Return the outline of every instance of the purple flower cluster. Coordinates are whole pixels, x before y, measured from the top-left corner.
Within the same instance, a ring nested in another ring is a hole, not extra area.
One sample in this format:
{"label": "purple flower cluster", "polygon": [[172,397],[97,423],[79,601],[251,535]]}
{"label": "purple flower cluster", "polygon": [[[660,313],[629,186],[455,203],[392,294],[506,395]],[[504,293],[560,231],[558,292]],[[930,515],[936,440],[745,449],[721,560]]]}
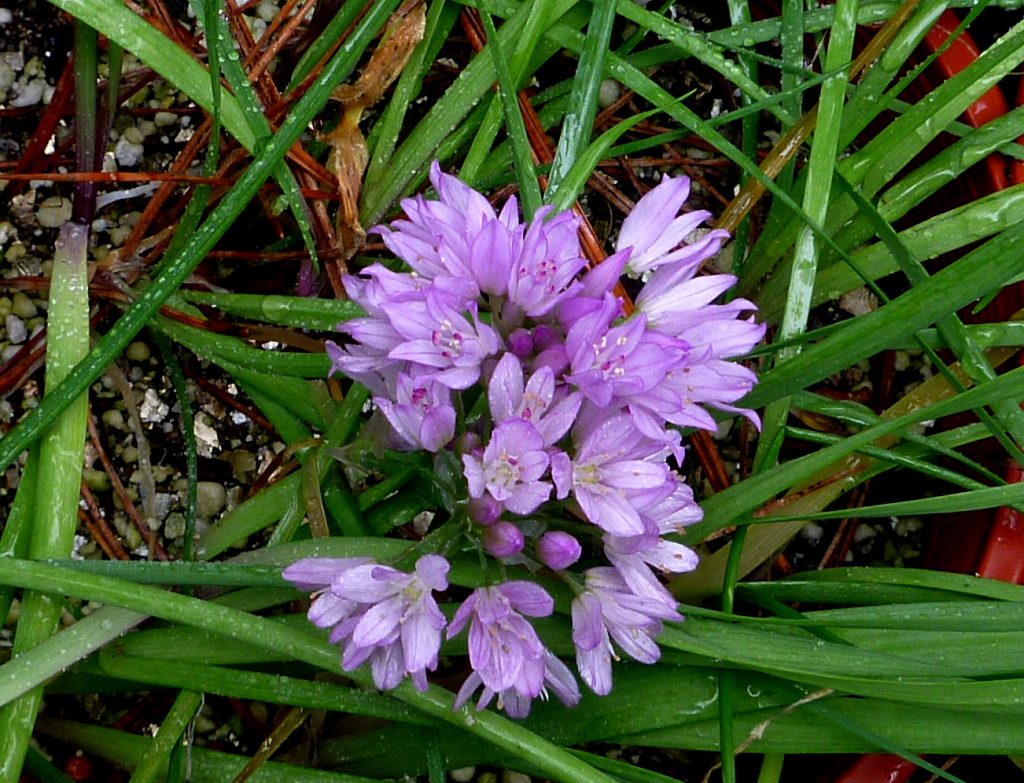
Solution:
{"label": "purple flower cluster", "polygon": [[[684,457],[679,427],[716,428],[709,408],[741,414],[757,424],[755,413],[734,407],[757,380],[750,370],[727,359],[747,353],[764,335],[747,299],[713,304],[736,280],[727,274],[697,275],[702,263],[719,250],[727,232],[713,229],[687,241],[709,216],[705,211],[678,214],[690,191],[687,177],[667,178],[639,201],[622,226],[614,255],[587,271],[573,214],[542,210],[524,225],[513,197],[497,213],[483,196],[434,166],[430,177],[439,198],[404,200],[405,219],[374,230],[411,271],[396,273],[377,263],[345,280],[346,289],[367,314],[339,327],[350,339],[344,346],[327,343],[333,369],[370,387],[377,413],[389,423],[395,449],[454,452],[462,463],[471,540],[496,559],[554,571],[576,591],[571,610],[577,669],[584,682],[599,695],[609,693],[615,647],[639,662],[652,663],[660,657],[656,640],[664,621],[683,619],[658,574],[691,571],[698,561],[694,552],[667,537],[702,516],[690,490],[672,466]],[[430,592],[446,589],[447,561],[427,554],[410,575],[366,560],[299,561],[284,573],[298,585],[317,592],[308,616],[343,647],[342,667],[348,671],[369,660],[377,686],[391,689],[407,674],[420,689],[435,666],[445,621]],[[569,669],[545,647],[527,618],[551,614],[553,599],[534,582],[512,581],[476,590],[464,601],[447,627],[451,637],[468,625],[470,675],[455,701],[459,707],[480,687],[479,709],[496,699],[510,715],[526,715],[532,699],[550,690],[566,704],[575,704],[580,695]],[[612,290],[623,273],[646,279],[628,316]],[[486,404],[460,422],[456,397],[474,385],[484,388]],[[604,558],[580,574],[569,571],[585,551]]]}
{"label": "purple flower cluster", "polygon": [[342,669],[350,672],[369,661],[375,685],[384,690],[395,688],[407,674],[420,691],[427,689],[426,671],[437,667],[441,635],[447,621],[433,598],[433,592],[447,589],[448,561],[438,555],[427,555],[420,558],[412,575],[364,558],[327,559],[315,558],[300,560],[284,570],[283,575],[301,589],[316,591],[307,616],[315,626],[331,629],[330,641],[343,646]]}

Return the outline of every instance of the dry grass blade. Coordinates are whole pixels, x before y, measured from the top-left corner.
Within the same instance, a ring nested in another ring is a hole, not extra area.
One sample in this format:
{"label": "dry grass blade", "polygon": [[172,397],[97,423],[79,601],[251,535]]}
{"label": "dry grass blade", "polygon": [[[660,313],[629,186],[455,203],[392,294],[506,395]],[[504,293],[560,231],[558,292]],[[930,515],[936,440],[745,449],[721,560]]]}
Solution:
{"label": "dry grass blade", "polygon": [[294,708],[289,710],[282,721],[264,741],[258,750],[231,783],[243,783],[262,768],[264,764],[307,719],[310,715],[309,711],[301,708]]}
{"label": "dry grass blade", "polygon": [[359,220],[358,202],[368,158],[365,140],[359,128],[359,121],[364,110],[378,102],[388,88],[401,73],[424,34],[426,19],[426,6],[422,0],[412,0],[397,10],[389,22],[380,44],[355,83],[338,88],[332,97],[343,105],[342,119],[335,129],[323,137],[332,146],[327,167],[336,178],[341,203],[336,220],[337,245],[343,262],[352,257],[365,244],[365,232]]}

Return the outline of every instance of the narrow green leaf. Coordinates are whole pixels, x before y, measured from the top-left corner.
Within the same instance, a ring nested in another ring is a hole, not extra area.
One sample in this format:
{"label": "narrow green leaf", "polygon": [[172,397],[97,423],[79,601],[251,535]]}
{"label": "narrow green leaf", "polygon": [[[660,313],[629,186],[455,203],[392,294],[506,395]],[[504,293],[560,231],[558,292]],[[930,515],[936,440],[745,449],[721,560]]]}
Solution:
{"label": "narrow green leaf", "polygon": [[237,338],[202,329],[157,315],[152,323],[162,331],[200,356],[222,365],[262,374],[278,379],[282,377],[297,378],[322,378],[328,375],[330,362],[325,353],[308,353],[260,349],[251,346]]}
{"label": "narrow green leaf", "polygon": [[604,62],[616,16],[614,2],[595,3],[593,14],[588,22],[585,46],[581,52],[572,86],[568,110],[565,115],[549,177],[548,197],[557,190],[583,153],[589,143],[598,102],[598,95],[604,75]]}
{"label": "narrow green leaf", "polygon": [[[918,258],[926,261],[965,247],[996,234],[1017,224],[1017,216],[1024,208],[1024,185],[1018,185],[980,198],[972,202],[935,215],[898,233],[899,240]],[[817,306],[862,285],[861,273],[869,279],[876,280],[898,271],[899,267],[884,243],[877,242],[850,252],[853,267],[843,261],[834,262],[822,269],[816,280],[812,306]],[[768,321],[777,321],[785,296],[785,287],[771,277],[757,296],[760,317]],[[882,215],[891,214],[882,206]]]}
{"label": "narrow green leaf", "polygon": [[490,14],[486,9],[480,9],[480,16],[489,41],[488,49],[492,58],[497,78],[500,97],[504,113],[506,131],[511,139],[516,174],[524,217],[528,222],[540,207],[542,202],[539,183],[538,183],[524,121],[518,105],[517,93],[508,62],[503,52],[502,45]]}
{"label": "narrow green leaf", "polygon": [[192,691],[182,690],[178,695],[173,705],[161,724],[152,742],[139,760],[138,764],[128,783],[152,783],[168,765],[171,754],[180,743],[187,726],[195,717],[203,703],[203,694]]}
{"label": "narrow green leaf", "polygon": [[787,362],[784,366],[763,374],[757,387],[742,401],[742,405],[754,408],[808,386],[876,353],[930,325],[937,314],[953,312],[1000,286],[1006,280],[1024,271],[1024,257],[1015,257],[1010,250],[1024,239],[1024,224],[1018,223],[883,307],[848,322],[845,328]]}
{"label": "narrow green leaf", "polygon": [[551,183],[545,195],[547,202],[551,204],[556,211],[563,211],[571,208],[582,192],[598,163],[609,155],[611,147],[623,134],[636,125],[662,110],[661,108],[637,114],[615,125],[604,132],[580,153],[559,184]]}
{"label": "narrow green leaf", "polygon": [[[130,767],[137,765],[156,740],[102,727],[50,718],[40,720],[40,732],[82,749],[93,755]],[[378,779],[314,769],[308,767],[269,761],[247,779],[251,783],[358,783],[381,783]],[[191,764],[191,780],[195,783],[223,783],[234,779],[242,771],[249,759],[243,756],[193,746],[190,750]]]}
{"label": "narrow green leaf", "polygon": [[[111,675],[143,685],[176,688],[193,688],[217,695],[316,709],[330,710],[401,722],[431,725],[437,723],[413,709],[378,694],[331,682],[311,681],[288,676],[250,671],[241,671],[219,666],[210,666],[179,660],[168,666],[154,665],[150,658],[104,651],[100,657],[101,668]],[[167,641],[173,641],[173,634],[165,634]]]}
{"label": "narrow green leaf", "polygon": [[432,0],[427,13],[424,38],[417,46],[402,73],[380,119],[375,123],[367,141],[369,152],[369,161],[364,179],[367,183],[379,181],[396,147],[408,109],[419,93],[425,75],[436,59],[458,17],[459,9],[457,5],[443,0]]}
{"label": "narrow green leaf", "polygon": [[[39,469],[33,490],[35,499],[27,549],[30,557],[70,556],[77,527],[88,403],[88,395],[82,391],[41,435],[39,449]],[[45,375],[46,393],[44,399],[50,398],[89,348],[88,226],[68,221],[61,228],[56,241],[49,294],[47,356]],[[0,782],[17,783],[42,696],[41,688],[36,687],[0,710]],[[15,655],[22,655],[48,639],[57,628],[62,610],[62,604],[51,595],[32,591],[23,595],[13,649]],[[95,64],[92,60],[92,82],[95,89]]]}
{"label": "narrow green leaf", "polygon": [[[821,87],[816,128],[810,154],[802,206],[815,224],[824,225],[827,216],[842,124],[847,80],[846,67],[851,58],[856,27],[856,0],[840,0],[836,5],[835,22],[831,30],[823,70],[831,74]],[[779,339],[787,340],[805,331],[809,316],[819,256],[819,246],[810,224],[802,224],[797,235],[793,259],[790,265],[788,291],[778,335]],[[772,442],[788,417],[790,405],[787,398],[781,397],[771,402],[766,408],[763,418],[763,434],[759,444],[759,461],[765,447]],[[779,352],[775,364],[777,371],[800,350],[796,346]]]}
{"label": "narrow green leaf", "polygon": [[[670,41],[686,53],[696,58],[724,76],[729,82],[735,84],[740,90],[758,101],[768,96],[765,90],[748,76],[741,67],[726,58],[713,46],[709,46],[704,38],[663,16],[656,14],[629,0],[617,0],[616,10],[622,16]],[[768,110],[787,126],[796,121],[796,117],[790,116],[781,105],[775,105]],[[749,44],[743,42],[742,46],[749,48]]]}
{"label": "narrow green leaf", "polygon": [[1024,601],[1024,587],[995,580],[962,574],[949,573],[913,568],[863,568],[837,568],[806,572],[792,581],[808,580],[817,583],[855,583],[923,587],[930,589],[954,592],[969,596],[1010,601]]}
{"label": "narrow green leaf", "polygon": [[[1004,754],[1024,745],[1024,731],[1010,718],[1010,726],[1002,726],[1008,719],[1004,713],[988,713],[897,704],[883,699],[829,699],[829,708],[863,725],[872,726],[879,735],[924,754]],[[812,712],[802,708],[794,711],[772,708],[753,711],[737,716],[737,734],[752,741],[746,751],[753,753],[870,753],[882,750],[874,742]],[[650,745],[655,747],[718,751],[717,727],[714,721],[702,721],[640,734],[626,734],[615,739],[626,745]]]}
{"label": "narrow green leaf", "polygon": [[[713,531],[741,520],[771,498],[862,446],[867,445],[884,436],[899,432],[918,422],[947,415],[955,411],[969,409],[994,399],[1003,399],[1002,395],[1019,396],[1024,395],[1024,367],[1010,372],[997,379],[953,397],[866,429],[849,437],[844,441],[801,458],[782,464],[722,491],[704,502],[704,520],[687,528],[686,539],[692,542],[701,540]],[[804,352],[794,363],[811,352]]]}
{"label": "narrow green leaf", "polygon": [[188,561],[194,558],[195,528],[198,503],[198,456],[192,405],[184,375],[168,340],[155,329],[150,332],[161,353],[178,403],[181,421],[181,432],[185,445],[187,489],[185,499],[185,528],[183,536],[182,559]]}
{"label": "narrow green leaf", "polygon": [[0,666],[0,677],[9,686],[1,692],[0,704],[7,704],[14,699],[42,685],[50,679],[145,620],[145,615],[114,607],[103,607],[67,628],[48,638],[33,648],[31,655],[20,655]]}

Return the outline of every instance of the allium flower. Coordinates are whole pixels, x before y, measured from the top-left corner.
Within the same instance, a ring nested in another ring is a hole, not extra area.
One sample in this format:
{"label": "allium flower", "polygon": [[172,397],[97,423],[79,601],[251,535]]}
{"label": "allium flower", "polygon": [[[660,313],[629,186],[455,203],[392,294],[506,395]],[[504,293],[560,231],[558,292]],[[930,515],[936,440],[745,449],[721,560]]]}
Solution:
{"label": "allium flower", "polygon": [[[668,462],[684,458],[681,427],[716,428],[710,409],[738,412],[758,424],[755,413],[735,408],[756,381],[753,371],[728,360],[748,353],[764,334],[745,298],[717,304],[736,281],[731,275],[699,273],[728,235],[722,230],[699,230],[709,212],[680,213],[690,191],[687,177],[667,177],[640,200],[622,225],[614,255],[587,271],[574,214],[543,208],[525,224],[513,198],[498,213],[485,197],[434,165],[429,175],[438,197],[403,200],[404,218],[372,229],[411,271],[393,271],[379,263],[343,280],[350,296],[366,314],[339,327],[349,342],[326,346],[335,370],[370,387],[378,411],[362,436],[386,447],[429,450],[446,476],[439,485],[452,534],[463,535],[468,518],[475,526],[469,542],[511,570],[542,565],[557,571],[574,567],[586,546],[589,558],[603,553],[606,564],[584,571],[585,586],[571,606],[578,672],[596,693],[609,693],[616,649],[645,664],[658,660],[662,622],[682,619],[662,575],[692,570],[698,556],[672,536],[702,515],[692,493]],[[315,591],[308,618],[342,646],[342,667],[349,670],[369,661],[377,686],[391,689],[408,674],[418,688],[426,688],[426,673],[436,667],[443,621],[431,591],[447,588],[447,561],[431,554],[409,575],[366,559],[303,561],[285,571],[297,584]],[[533,582],[514,581],[473,591],[454,615],[449,638],[468,625],[471,673],[457,695],[456,708],[475,696],[478,710],[494,700],[514,718],[527,715],[533,699],[551,690],[568,706],[579,702],[579,688],[567,667],[546,649],[527,618],[550,615],[554,601]],[[571,524],[574,535],[547,527],[547,513],[531,518],[553,495],[594,526]],[[629,313],[615,290],[623,272],[646,281]],[[461,461],[465,486],[451,486],[449,463]],[[371,430],[387,420],[393,433]]]}
{"label": "allium flower", "polygon": [[760,420],[753,411],[730,405],[747,394],[756,382],[756,375],[750,370],[736,363],[696,356],[692,363],[688,362],[669,372],[656,388],[628,400],[628,406],[635,423],[649,438],[654,436],[653,430],[660,430],[664,422],[714,431],[717,424],[704,405],[746,416],[755,426],[760,427]]}
{"label": "allium flower", "polygon": [[334,627],[329,640],[342,645],[342,669],[351,672],[369,660],[374,683],[382,690],[393,689],[408,673],[418,690],[427,689],[426,671],[436,669],[444,619],[431,592],[446,589],[449,563],[440,555],[425,555],[418,560],[414,573],[410,574],[360,558],[336,560],[308,559],[299,561],[286,569],[283,575],[301,588],[324,585],[324,579],[330,577],[324,592],[314,600],[314,607],[319,601],[324,611],[318,613],[315,623],[321,627]]}
{"label": "allium flower", "polygon": [[545,451],[543,438],[533,425],[521,419],[509,419],[496,427],[486,448],[480,457],[470,454],[462,456],[471,499],[482,498],[485,492],[515,514],[529,514],[550,497],[551,483],[540,480],[549,465],[549,457]]}
{"label": "allium flower", "polygon": [[651,571],[652,567],[664,573],[684,573],[694,570],[699,562],[695,552],[682,544],[661,538],[656,524],[648,517],[644,515],[645,533],[637,536],[619,537],[606,535],[604,548],[606,556],[633,593],[637,596],[662,603],[674,608],[676,601]]}
{"label": "allium flower", "polygon": [[[488,247],[494,249],[495,234],[505,233],[513,237],[520,231],[517,204],[514,198],[509,199],[500,216],[496,215],[486,198],[454,177],[443,173],[435,160],[431,167],[430,178],[439,196],[439,200],[428,200],[420,196],[402,201],[402,207],[409,219],[394,221],[390,227],[378,226],[370,231],[380,234],[386,246],[420,276],[432,281],[452,278],[471,282],[475,279],[474,246],[477,254]],[[511,258],[501,260],[507,271]],[[486,271],[485,276],[493,275],[492,271]]]}
{"label": "allium flower", "polygon": [[606,532],[620,537],[644,534],[644,525],[639,513],[671,494],[674,488],[672,474],[664,462],[665,450],[663,444],[649,440],[637,431],[629,416],[619,414],[573,435],[578,444],[570,467],[562,460],[553,461],[552,474],[557,487],[571,486],[573,494],[588,520]]}
{"label": "allium flower", "polygon": [[292,582],[298,590],[313,592],[314,596],[307,614],[309,621],[319,628],[329,628],[335,625],[355,608],[355,603],[347,598],[334,594],[330,589],[334,580],[347,570],[373,562],[370,558],[307,558],[298,561],[285,568],[283,572],[284,578]]}
{"label": "allium flower", "polygon": [[[396,376],[400,363],[389,358],[387,353],[402,340],[387,323],[373,318],[358,318],[344,324],[344,330],[354,335],[357,333],[369,341],[364,344],[349,345],[343,347],[332,341],[326,341],[326,351],[331,363],[330,375],[340,372],[362,384],[375,393],[386,394],[388,389],[383,375]],[[392,343],[385,349],[380,349],[373,343],[386,341]]]}
{"label": "allium flower", "polygon": [[694,498],[693,491],[679,475],[673,474],[674,487],[672,492],[662,500],[647,508],[644,513],[655,523],[660,534],[666,534],[671,533],[682,534],[686,527],[699,521],[703,518],[703,511]]}
{"label": "allium flower", "polygon": [[685,341],[690,347],[690,361],[697,357],[720,359],[742,355],[750,351],[764,337],[765,325],[738,318],[743,313],[756,311],[755,305],[747,299],[736,299],[721,305],[710,304],[735,284],[736,278],[731,275],[711,275],[693,277],[698,265],[678,264],[663,267],[653,274],[636,298],[636,308],[647,315],[649,325]]}
{"label": "allium flower", "polygon": [[399,302],[422,302],[429,287],[452,302],[469,302],[476,296],[476,288],[470,280],[452,278],[433,283],[411,275],[392,272],[378,263],[364,269],[360,276],[344,276],[343,281],[351,299],[366,311],[367,316],[342,323],[337,329],[356,342],[342,347],[331,341],[327,342],[327,352],[332,361],[331,373],[341,372],[359,381],[378,394],[386,394],[386,385],[394,382],[395,376],[405,363],[390,356],[391,350],[399,346],[404,339],[387,317],[386,306]]}
{"label": "allium flower", "polygon": [[[566,707],[577,706],[581,696],[577,683],[568,667],[549,651],[545,649],[543,656],[543,685],[539,695],[542,699],[546,699],[549,688]],[[529,715],[533,697],[520,693],[514,686],[497,693],[485,686],[477,703],[477,711],[487,707],[496,694],[498,698],[498,707],[505,710],[511,718],[524,718]],[[459,709],[484,682],[477,672],[471,672],[457,694],[454,709]]]}
{"label": "allium flower", "polygon": [[610,406],[614,398],[622,399],[643,393],[657,386],[671,369],[680,365],[687,355],[688,345],[665,334],[647,329],[646,317],[640,313],[615,326],[608,326],[619,306],[608,296],[604,307],[580,318],[567,332],[565,347],[572,371],[565,377],[595,404],[604,407]]}
{"label": "allium flower", "polygon": [[382,396],[374,397],[374,402],[400,437],[408,443],[410,447],[436,452],[448,444],[454,436],[456,417],[455,411],[451,404],[451,394],[448,388],[428,377],[413,378],[403,372],[397,376],[392,399]]}
{"label": "allium flower", "polygon": [[[716,311],[707,309],[711,303],[735,284],[736,278],[731,275],[709,275],[694,277],[698,264],[673,264],[662,267],[653,273],[636,298],[636,309],[646,314],[651,326],[667,333],[678,335],[688,327],[697,325]],[[754,306],[745,300],[739,300],[731,306],[730,321],[741,309],[754,310]]]}
{"label": "allium flower", "polygon": [[580,698],[574,682],[564,665],[548,652],[530,624],[523,616],[538,617],[549,616],[553,609],[553,600],[540,586],[531,582],[513,581],[493,587],[480,588],[474,591],[458,609],[448,628],[448,638],[455,636],[470,621],[468,645],[470,661],[473,671],[458,693],[454,708],[459,709],[479,686],[484,688],[476,707],[483,710],[495,695],[499,695],[499,704],[515,717],[522,717],[528,713],[531,700],[542,694],[547,683],[564,703],[573,704]]}
{"label": "allium flower", "polygon": [[511,269],[508,288],[509,301],[527,315],[536,318],[547,314],[581,285],[574,279],[586,265],[586,260],[581,256],[577,229],[580,221],[569,211],[550,216],[551,207],[542,207],[527,228],[520,253]]}
{"label": "allium flower", "polygon": [[638,201],[623,223],[616,246],[617,250],[632,249],[626,267],[627,271],[636,276],[665,264],[707,259],[716,253],[729,233],[721,230],[710,231],[694,243],[680,246],[685,238],[711,216],[708,211],[698,211],[676,216],[689,194],[691,180],[686,176],[665,179]]}
{"label": "allium flower", "polygon": [[521,419],[531,423],[541,435],[546,446],[551,446],[564,436],[572,425],[583,399],[579,393],[563,394],[558,402],[553,404],[556,397],[555,375],[549,367],[540,367],[524,385],[524,376],[521,363],[512,353],[505,353],[494,369],[488,389],[488,399],[493,421],[500,422],[513,419]]}
{"label": "allium flower", "polygon": [[[388,358],[408,361],[426,368],[435,368],[428,371],[431,377],[451,389],[466,389],[479,378],[481,362],[499,349],[499,340],[495,330],[477,319],[477,306],[475,302],[466,302],[464,308],[457,305],[457,300],[433,288],[426,290],[423,301],[401,300],[387,303],[381,306],[396,331],[404,340],[389,351]],[[472,322],[463,315],[464,310],[469,312]]]}
{"label": "allium flower", "polygon": [[574,600],[571,609],[574,642],[577,651],[576,658],[578,670],[585,683],[597,694],[605,695],[611,691],[611,661],[616,655],[611,643],[613,639],[627,655],[642,663],[655,663],[660,657],[660,649],[654,639],[661,632],[663,620],[683,620],[674,607],[633,594],[628,585],[614,568],[601,567],[587,570],[585,580],[586,590]]}

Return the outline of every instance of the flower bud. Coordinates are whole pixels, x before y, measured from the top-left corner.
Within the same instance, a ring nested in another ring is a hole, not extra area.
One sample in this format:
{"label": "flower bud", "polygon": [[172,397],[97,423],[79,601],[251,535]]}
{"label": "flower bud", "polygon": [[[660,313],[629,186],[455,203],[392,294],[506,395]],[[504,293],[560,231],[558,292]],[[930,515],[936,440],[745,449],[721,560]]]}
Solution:
{"label": "flower bud", "polygon": [[539,352],[555,346],[562,345],[565,340],[563,334],[556,329],[548,325],[540,324],[534,328],[531,334],[535,349]]}
{"label": "flower bud", "polygon": [[540,537],[536,546],[536,552],[539,559],[547,566],[556,570],[562,570],[569,567],[577,561],[581,554],[581,546],[575,538],[567,533],[559,531],[549,531]]}
{"label": "flower bud", "polygon": [[493,524],[500,516],[502,512],[502,507],[500,503],[488,494],[486,494],[479,498],[471,498],[468,503],[468,512],[470,519],[474,522],[483,526],[488,526]]}
{"label": "flower bud", "polygon": [[498,521],[485,529],[483,540],[486,551],[493,556],[501,558],[514,556],[520,552],[524,545],[524,536],[517,526],[510,522],[504,521]]}
{"label": "flower bud", "polygon": [[508,344],[510,352],[520,359],[524,359],[532,355],[534,348],[534,342],[532,336],[528,330],[521,328],[517,328],[508,337]]}
{"label": "flower bud", "polygon": [[480,441],[479,437],[476,433],[470,432],[465,432],[456,439],[454,443],[454,447],[455,453],[459,455],[471,453],[479,447]]}

